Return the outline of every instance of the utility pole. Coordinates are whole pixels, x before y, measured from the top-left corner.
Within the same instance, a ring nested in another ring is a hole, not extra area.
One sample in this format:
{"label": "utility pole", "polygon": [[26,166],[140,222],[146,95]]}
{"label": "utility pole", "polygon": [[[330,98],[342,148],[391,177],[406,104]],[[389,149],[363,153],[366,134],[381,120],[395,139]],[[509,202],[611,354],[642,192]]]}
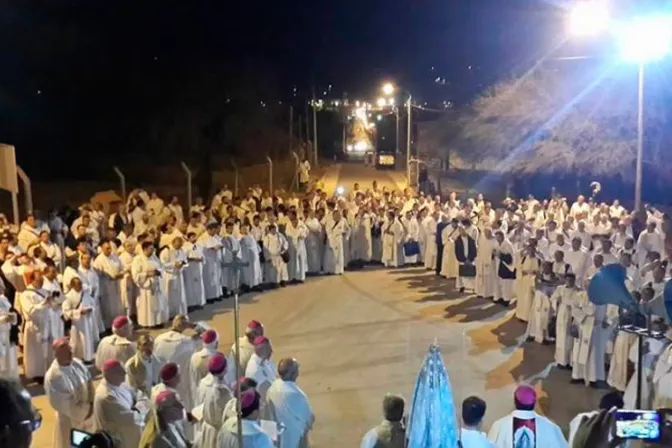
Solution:
{"label": "utility pole", "polygon": [[[234,279],[236,287],[234,291],[234,326],[235,348],[235,364],[236,378],[237,380],[242,376],[240,361],[240,339],[239,304],[239,293],[238,289],[239,277],[241,268],[249,266],[249,262],[245,262],[235,257],[231,263],[224,263],[224,267],[227,267],[233,270],[234,274]],[[238,446],[243,447],[242,420],[241,397],[241,387],[236,387],[237,413],[237,430]]]}
{"label": "utility pole", "polygon": [[306,140],[306,152],[305,157],[308,161],[312,159],[312,155],[308,150],[308,148],[310,144],[311,138],[310,123],[310,119],[308,103],[306,103],[305,110],[305,118]]}
{"label": "utility pole", "polygon": [[290,105],[289,110],[289,134],[288,132],[289,138],[289,154],[291,154],[293,150],[293,141],[292,143],[293,137],[293,107],[294,106]]}
{"label": "utility pole", "polygon": [[317,124],[317,114],[315,93],[313,88],[313,98],[312,102],[313,114],[313,138],[314,160],[314,165],[318,167],[318,147]]}
{"label": "utility pole", "polygon": [[300,114],[297,116],[298,132],[298,139],[302,146],[303,142],[303,133],[302,118]]}
{"label": "utility pole", "polygon": [[412,127],[411,123],[412,119],[412,97],[410,93],[409,94],[407,106],[407,146],[407,152],[406,156],[407,166],[407,183],[409,187],[411,184],[410,159],[411,161],[411,131]]}
{"label": "utility pole", "polygon": [[396,131],[396,138],[395,142],[396,150],[396,154],[399,155],[400,151],[400,118],[399,107],[395,105],[394,107],[395,109],[396,121],[395,125]]}

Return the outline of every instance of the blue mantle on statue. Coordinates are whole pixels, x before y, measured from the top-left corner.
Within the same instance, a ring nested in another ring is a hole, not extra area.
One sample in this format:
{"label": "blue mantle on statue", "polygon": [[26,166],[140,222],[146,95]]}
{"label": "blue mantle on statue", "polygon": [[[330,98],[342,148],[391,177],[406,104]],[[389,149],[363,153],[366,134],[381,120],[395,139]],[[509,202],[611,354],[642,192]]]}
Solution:
{"label": "blue mantle on statue", "polygon": [[432,344],[424,361],[416,382],[407,432],[408,439],[408,448],[456,448],[458,444],[460,426],[458,421],[449,378],[437,344]]}

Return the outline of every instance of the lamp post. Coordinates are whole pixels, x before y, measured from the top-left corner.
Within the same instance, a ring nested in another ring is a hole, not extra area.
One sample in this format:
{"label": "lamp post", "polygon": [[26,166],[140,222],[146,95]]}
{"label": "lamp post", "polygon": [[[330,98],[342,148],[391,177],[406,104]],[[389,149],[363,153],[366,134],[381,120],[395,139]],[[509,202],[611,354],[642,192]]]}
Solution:
{"label": "lamp post", "polygon": [[576,5],[571,12],[568,23],[568,28],[571,35],[580,37],[595,36],[606,31],[614,33],[619,43],[622,61],[638,63],[638,94],[637,127],[635,193],[635,210],[640,210],[642,203],[643,157],[644,135],[644,108],[645,64],[660,60],[670,53],[672,46],[672,16],[646,16],[638,17],[621,22],[611,22],[606,0],[583,1]]}
{"label": "lamp post", "polygon": [[[406,172],[407,184],[411,186],[411,171],[410,167],[411,161],[411,137],[412,105],[412,95],[407,91],[408,96],[407,107],[407,125],[406,158]],[[383,85],[381,89],[384,95],[389,97],[389,96],[393,95],[396,89],[392,83],[388,82]],[[396,145],[397,153],[399,150],[399,138],[400,134],[399,121],[399,109],[395,105],[396,117]],[[389,104],[394,105],[393,99],[390,99]],[[384,97],[378,100],[380,105],[380,100],[384,101]]]}
{"label": "lamp post", "polygon": [[617,27],[616,30],[621,50],[621,56],[624,61],[638,63],[638,105],[637,128],[637,150],[635,188],[635,210],[640,210],[642,203],[642,183],[644,132],[644,104],[645,64],[660,60],[668,54],[672,46],[672,16],[651,16],[649,17],[639,17]]}

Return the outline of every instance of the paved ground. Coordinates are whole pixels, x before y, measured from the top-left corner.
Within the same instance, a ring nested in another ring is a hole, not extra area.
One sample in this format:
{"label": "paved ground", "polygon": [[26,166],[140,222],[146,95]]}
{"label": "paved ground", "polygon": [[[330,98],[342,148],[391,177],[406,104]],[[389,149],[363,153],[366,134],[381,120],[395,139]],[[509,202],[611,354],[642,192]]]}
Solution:
{"label": "paved ground", "polygon": [[388,189],[403,190],[407,185],[405,176],[405,172],[393,170],[378,170],[373,167],[367,166],[360,162],[353,161],[340,164],[331,165],[319,182],[322,184],[322,188],[332,195],[338,186],[342,186],[347,190],[352,188],[355,182],[360,184],[360,189],[365,190],[371,187],[373,180],[377,181],[379,188],[387,187]]}
{"label": "paved ground", "polygon": [[[453,289],[453,283],[418,268],[394,270],[378,269],[347,273],[343,276],[315,278],[302,285],[272,291],[261,295],[244,297],[240,313],[243,323],[252,318],[262,320],[274,344],[276,360],[286,356],[294,356],[302,363],[299,383],[309,396],[318,418],[312,439],[315,447],[357,447],[362,434],[380,420],[380,401],[386,392],[398,392],[410,398],[417,373],[430,343],[436,340],[441,346],[457,403],[470,394],[480,395],[488,401],[487,425],[512,409],[512,392],[517,381],[528,381],[535,385],[541,396],[540,409],[566,428],[568,422],[577,412],[595,407],[601,393],[583,387],[568,385],[569,373],[550,368],[553,356],[552,347],[520,343],[525,327],[512,316],[512,312],[475,297],[461,297]],[[196,313],[193,318],[206,320],[219,331],[226,347],[233,341],[233,317],[228,302]],[[35,402],[43,412],[45,423],[37,435],[34,447],[52,447],[53,415],[41,390],[35,389]]]}

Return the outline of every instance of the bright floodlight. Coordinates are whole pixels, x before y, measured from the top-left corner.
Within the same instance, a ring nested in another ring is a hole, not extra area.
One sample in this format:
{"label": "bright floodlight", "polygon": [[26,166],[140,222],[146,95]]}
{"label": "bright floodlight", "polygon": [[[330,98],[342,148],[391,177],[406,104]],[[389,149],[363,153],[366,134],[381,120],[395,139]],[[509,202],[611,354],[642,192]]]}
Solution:
{"label": "bright floodlight", "polygon": [[393,94],[395,89],[394,88],[393,84],[388,82],[389,83],[385,83],[382,87],[382,90],[385,95],[389,95]]}
{"label": "bright floodlight", "polygon": [[655,17],[643,17],[634,19],[619,27],[618,34],[618,39],[620,43],[621,52],[621,56],[624,60],[641,63],[651,61],[660,60],[672,50],[672,16],[657,16]]}
{"label": "bright floodlight", "polygon": [[338,186],[336,189],[336,193],[339,195],[343,195],[345,190],[343,186]]}
{"label": "bright floodlight", "polygon": [[378,98],[376,103],[378,107],[385,107],[387,103],[386,99],[381,97],[382,98]]}
{"label": "bright floodlight", "polygon": [[603,32],[607,29],[610,20],[608,8],[604,0],[590,0],[577,4],[571,11],[569,19],[569,34],[576,36],[594,36]]}

